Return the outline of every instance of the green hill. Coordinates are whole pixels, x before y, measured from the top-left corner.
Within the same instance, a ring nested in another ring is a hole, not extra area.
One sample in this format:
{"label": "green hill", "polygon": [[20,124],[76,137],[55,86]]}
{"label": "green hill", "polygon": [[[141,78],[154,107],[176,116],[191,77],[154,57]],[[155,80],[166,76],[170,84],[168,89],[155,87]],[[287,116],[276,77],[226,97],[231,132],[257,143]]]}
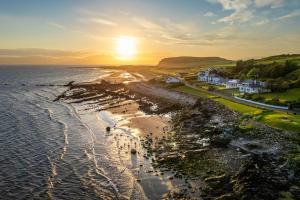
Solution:
{"label": "green hill", "polygon": [[287,60],[290,61],[300,64],[300,54],[281,54],[283,55],[278,55],[267,57],[261,59],[257,59],[256,62],[262,64],[267,64],[275,62],[282,63],[286,62]]}
{"label": "green hill", "polygon": [[227,76],[242,79],[253,79],[255,78],[260,80],[267,81],[269,86],[272,91],[284,91],[288,89],[300,87],[300,54],[295,54],[289,55],[281,55],[273,56],[255,60],[254,59],[242,61],[242,60],[237,61],[235,67],[223,69],[223,73]]}

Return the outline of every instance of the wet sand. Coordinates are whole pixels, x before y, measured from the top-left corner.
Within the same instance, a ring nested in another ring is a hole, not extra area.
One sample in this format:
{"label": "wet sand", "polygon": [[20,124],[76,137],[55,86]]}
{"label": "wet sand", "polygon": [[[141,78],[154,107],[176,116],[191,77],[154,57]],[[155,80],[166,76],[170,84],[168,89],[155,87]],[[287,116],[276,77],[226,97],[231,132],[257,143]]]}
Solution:
{"label": "wet sand", "polygon": [[[109,149],[109,153],[113,163],[120,163],[116,166],[119,170],[119,176],[128,180],[126,188],[131,188],[129,193],[127,192],[121,193],[127,198],[130,193],[141,193],[138,188],[141,188],[147,198],[152,199],[159,199],[166,198],[170,192],[177,189],[177,185],[181,185],[185,182],[180,179],[168,179],[172,174],[163,174],[159,169],[155,169],[152,164],[153,155],[148,153],[144,143],[150,140],[157,140],[167,135],[165,134],[171,129],[170,122],[170,116],[165,114],[171,111],[177,110],[177,102],[166,103],[171,98],[161,99],[157,96],[151,98],[151,92],[148,87],[147,92],[150,92],[148,98],[141,92],[147,91],[141,88],[139,93],[132,93],[127,88],[132,82],[136,83],[145,79],[142,75],[137,74],[133,75],[126,73],[116,72],[103,78],[106,82],[99,84],[99,81],[71,86],[70,90],[61,95],[58,100],[73,104],[81,112],[80,116],[87,116],[95,114],[98,122],[95,122],[94,117],[89,116],[87,124],[92,124],[93,130],[96,134],[101,130],[105,132],[106,127],[110,127],[110,131],[106,131],[106,148]],[[116,175],[112,175],[112,181],[119,185],[124,185],[113,178]],[[101,123],[100,127],[95,125],[95,123]],[[163,94],[163,90],[158,92]],[[109,172],[114,170],[107,171],[109,177]],[[100,142],[104,139],[99,139]],[[132,153],[133,149],[136,152]]]}
{"label": "wet sand", "polygon": [[[83,85],[71,85],[70,90],[58,98],[74,104],[83,104],[88,111],[97,112],[102,116],[101,120],[107,123],[102,129],[110,127],[106,134],[112,151],[111,157],[118,158],[122,161],[119,165],[120,173],[128,173],[131,180],[144,191],[145,195],[150,199],[172,198],[177,199],[201,199],[201,197],[209,199],[221,198],[238,199],[245,194],[249,197],[259,196],[278,197],[279,193],[272,189],[278,182],[273,180],[282,179],[280,186],[289,183],[284,189],[295,188],[293,181],[287,182],[288,177],[284,172],[292,169],[279,167],[284,164],[282,160],[278,161],[281,151],[289,142],[283,137],[281,133],[268,127],[260,126],[253,129],[243,129],[240,125],[243,121],[240,115],[211,100],[203,98],[196,98],[192,96],[172,91],[144,82],[144,77],[137,74],[132,74],[118,72],[104,78],[105,82]],[[257,186],[256,178],[261,178],[262,187]],[[272,192],[266,193],[260,188],[267,188]],[[263,165],[264,170],[254,167]],[[275,151],[270,150],[271,146],[276,146]]]}
{"label": "wet sand", "polygon": [[170,118],[163,116],[159,116],[155,115],[153,116],[144,116],[131,118],[127,121],[129,122],[123,125],[130,128],[138,129],[137,130],[137,136],[144,137],[148,136],[152,136],[154,138],[161,138],[166,135],[167,132],[171,129]]}

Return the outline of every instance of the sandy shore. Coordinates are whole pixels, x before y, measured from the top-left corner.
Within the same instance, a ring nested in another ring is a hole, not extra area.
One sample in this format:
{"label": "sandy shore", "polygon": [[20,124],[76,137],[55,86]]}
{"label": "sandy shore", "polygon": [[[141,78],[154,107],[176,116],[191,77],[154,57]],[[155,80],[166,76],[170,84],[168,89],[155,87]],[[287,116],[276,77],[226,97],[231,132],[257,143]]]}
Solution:
{"label": "sandy shore", "polygon": [[[170,117],[169,112],[173,112],[180,109],[180,105],[184,105],[194,103],[195,99],[190,100],[187,96],[151,86],[144,82],[146,76],[137,73],[115,72],[102,78],[105,82],[96,81],[90,84],[86,83],[79,85],[71,85],[69,90],[57,98],[57,100],[63,99],[66,102],[73,104],[80,104],[80,108],[84,113],[87,111],[103,112],[108,112],[112,115],[106,115],[99,118],[110,122],[106,126],[112,128],[106,135],[110,138],[111,148],[115,149],[110,152],[119,152],[113,157],[118,157],[122,160],[123,166],[119,166],[121,173],[127,172],[132,174],[137,183],[142,187],[146,195],[150,199],[157,199],[166,198],[169,193],[181,187],[185,187],[184,180],[173,178],[172,180],[168,177],[173,176],[172,173],[164,173],[152,166],[153,155],[147,151],[148,141],[154,141],[150,146],[157,146],[159,140],[167,136],[168,131],[171,129]],[[131,153],[133,149],[137,152]]]}
{"label": "sandy shore", "polygon": [[137,132],[137,136],[144,137],[148,136],[152,136],[154,138],[161,138],[166,135],[167,132],[171,129],[170,118],[162,116],[158,116],[156,115],[154,116],[143,116],[130,118],[127,123],[123,125],[130,128],[137,129],[136,134]]}
{"label": "sandy shore", "polygon": [[[290,143],[281,133],[268,127],[262,126],[246,129],[240,126],[243,121],[252,119],[244,119],[238,114],[211,100],[203,98],[197,98],[193,96],[173,91],[145,82],[146,77],[140,74],[117,72],[107,75],[101,83],[70,85],[70,90],[56,98],[62,99],[70,103],[85,104],[87,110],[99,112],[108,112],[119,119],[116,123],[106,125],[112,129],[107,134],[112,137],[119,156],[127,170],[136,178],[136,182],[141,186],[150,199],[172,198],[177,199],[201,199],[201,196],[208,199],[224,198],[238,199],[245,194],[250,198],[257,196],[262,197],[266,196],[272,199],[280,195],[274,187],[278,185],[286,191],[290,189],[293,196],[298,190],[285,172],[291,169],[284,164],[284,159],[277,150],[285,149]],[[156,191],[160,191],[160,198],[151,196]],[[267,188],[270,192],[266,193],[263,188]],[[260,179],[259,184],[255,179]],[[283,180],[279,184],[278,179]],[[168,189],[161,190],[164,187]]]}

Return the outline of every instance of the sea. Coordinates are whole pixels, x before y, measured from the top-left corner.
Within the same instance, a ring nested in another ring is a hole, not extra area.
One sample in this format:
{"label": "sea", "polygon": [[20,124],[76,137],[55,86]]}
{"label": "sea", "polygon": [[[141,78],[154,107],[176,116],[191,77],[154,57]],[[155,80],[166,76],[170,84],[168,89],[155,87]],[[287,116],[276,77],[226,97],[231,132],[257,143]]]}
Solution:
{"label": "sea", "polygon": [[96,81],[111,72],[98,68],[47,67],[13,66],[0,66],[0,199],[98,199],[159,199],[167,190],[166,186],[157,178],[152,176],[146,177],[143,185],[137,181],[138,169],[144,161],[122,156],[116,147],[112,138],[106,135],[105,127],[116,124],[117,118],[112,117],[108,112],[101,112],[85,111],[82,107],[59,101],[53,102],[55,98],[68,88],[64,85],[72,81],[76,83]]}

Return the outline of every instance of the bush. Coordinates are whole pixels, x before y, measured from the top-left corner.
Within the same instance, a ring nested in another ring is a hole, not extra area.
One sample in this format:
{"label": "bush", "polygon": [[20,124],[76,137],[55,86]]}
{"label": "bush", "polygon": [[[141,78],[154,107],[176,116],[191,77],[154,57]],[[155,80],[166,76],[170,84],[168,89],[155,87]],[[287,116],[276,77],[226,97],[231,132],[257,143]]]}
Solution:
{"label": "bush", "polygon": [[277,101],[269,100],[264,102],[267,104],[279,106],[286,106],[289,105],[285,102],[281,102],[276,100]]}
{"label": "bush", "polygon": [[251,100],[253,99],[253,95],[251,94],[246,94],[248,93],[244,94],[244,98]]}
{"label": "bush", "polygon": [[171,83],[173,84],[169,84],[168,83],[167,88],[176,88],[180,86],[184,86],[184,84],[182,83]]}
{"label": "bush", "polygon": [[212,91],[216,90],[216,87],[212,86],[208,86],[208,91]]}
{"label": "bush", "polygon": [[272,97],[272,101],[277,102],[279,102],[279,98],[278,97],[274,97],[273,99]]}
{"label": "bush", "polygon": [[260,102],[265,100],[265,98],[261,96],[254,96],[252,99],[255,101],[259,101]]}

